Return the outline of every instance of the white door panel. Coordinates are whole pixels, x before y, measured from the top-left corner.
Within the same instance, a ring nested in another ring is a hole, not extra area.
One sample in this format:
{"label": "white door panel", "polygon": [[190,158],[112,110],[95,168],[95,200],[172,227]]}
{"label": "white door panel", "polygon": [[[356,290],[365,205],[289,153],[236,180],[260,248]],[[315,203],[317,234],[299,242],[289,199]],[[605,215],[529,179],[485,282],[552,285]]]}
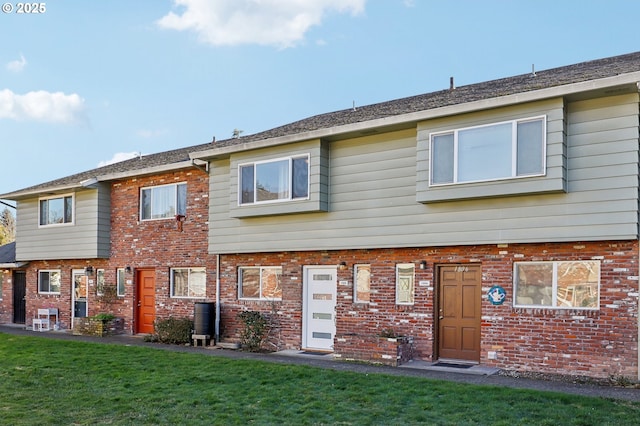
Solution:
{"label": "white door panel", "polygon": [[303,347],[308,349],[329,350],[333,350],[333,345],[336,329],[335,319],[336,297],[337,271],[335,267],[305,267],[303,327]]}

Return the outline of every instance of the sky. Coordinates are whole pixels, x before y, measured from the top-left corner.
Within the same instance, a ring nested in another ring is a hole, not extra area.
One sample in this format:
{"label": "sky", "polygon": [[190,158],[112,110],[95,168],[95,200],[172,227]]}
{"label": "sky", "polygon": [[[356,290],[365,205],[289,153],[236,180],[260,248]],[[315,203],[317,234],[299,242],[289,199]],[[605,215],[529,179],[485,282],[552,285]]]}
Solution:
{"label": "sky", "polygon": [[318,114],[447,89],[450,77],[460,86],[547,69],[640,50],[637,20],[640,13],[638,0],[205,0],[57,0],[38,3],[3,2],[0,19],[0,195],[141,154],[148,154],[230,138],[236,128],[245,136]]}

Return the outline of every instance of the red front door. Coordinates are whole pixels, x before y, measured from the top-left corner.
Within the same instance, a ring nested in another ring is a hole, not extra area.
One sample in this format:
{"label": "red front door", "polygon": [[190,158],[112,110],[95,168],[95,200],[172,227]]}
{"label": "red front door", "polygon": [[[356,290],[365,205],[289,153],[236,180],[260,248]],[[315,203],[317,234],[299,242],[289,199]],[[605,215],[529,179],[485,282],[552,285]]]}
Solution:
{"label": "red front door", "polygon": [[155,270],[138,269],[136,272],[136,281],[137,285],[136,298],[136,333],[154,333],[155,309]]}

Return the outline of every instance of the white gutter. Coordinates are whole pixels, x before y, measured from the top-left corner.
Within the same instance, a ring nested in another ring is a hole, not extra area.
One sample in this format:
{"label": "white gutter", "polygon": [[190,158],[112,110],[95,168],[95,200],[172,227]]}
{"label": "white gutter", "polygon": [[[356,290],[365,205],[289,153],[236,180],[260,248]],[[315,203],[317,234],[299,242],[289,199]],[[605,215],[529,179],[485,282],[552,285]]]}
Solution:
{"label": "white gutter", "polygon": [[216,293],[215,312],[215,316],[214,331],[215,335],[214,337],[216,343],[219,342],[220,315],[220,308],[221,310],[220,303],[220,256],[218,253],[216,256]]}
{"label": "white gutter", "polygon": [[13,269],[20,268],[28,264],[28,262],[16,262],[14,263],[0,263],[0,269]]}

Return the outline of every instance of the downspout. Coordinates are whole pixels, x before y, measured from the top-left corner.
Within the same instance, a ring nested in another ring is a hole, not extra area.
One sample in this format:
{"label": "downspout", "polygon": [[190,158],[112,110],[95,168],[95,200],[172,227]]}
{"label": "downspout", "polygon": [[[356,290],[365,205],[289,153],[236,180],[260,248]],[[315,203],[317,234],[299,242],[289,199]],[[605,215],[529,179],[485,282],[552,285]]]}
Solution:
{"label": "downspout", "polygon": [[220,313],[220,256],[218,253],[216,256],[216,291],[215,314],[215,321],[214,328],[215,338],[215,342],[219,342]]}

